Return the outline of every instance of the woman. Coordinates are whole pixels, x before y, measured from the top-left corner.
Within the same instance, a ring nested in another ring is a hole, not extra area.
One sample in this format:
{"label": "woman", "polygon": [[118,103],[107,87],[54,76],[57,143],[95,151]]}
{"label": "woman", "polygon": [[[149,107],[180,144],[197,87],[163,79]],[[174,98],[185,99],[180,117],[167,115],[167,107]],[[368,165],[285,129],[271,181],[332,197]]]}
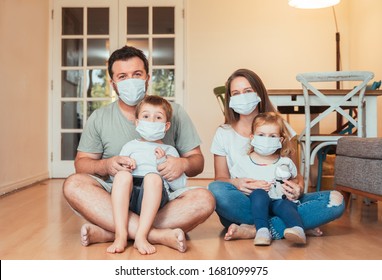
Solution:
{"label": "woman", "polygon": [[[249,145],[252,123],[257,114],[265,112],[276,112],[269,98],[265,87],[262,81],[253,71],[246,69],[239,69],[232,74],[226,82],[225,105],[225,123],[217,129],[211,147],[211,151],[214,155],[215,181],[209,184],[208,188],[213,194],[216,200],[216,210],[222,224],[228,229],[224,240],[254,238],[256,234],[249,196],[254,189],[267,189],[269,184],[249,178],[232,178],[230,170],[241,155],[247,154]],[[283,186],[289,200],[300,200],[301,204],[298,207],[298,212],[302,219],[305,228],[310,234],[323,235],[318,227],[340,217],[343,213],[345,208],[343,197],[338,191],[326,191],[303,194],[303,178],[299,173],[295,179],[285,181]],[[281,239],[286,226],[279,217],[275,216],[269,219],[270,230],[273,239]],[[291,158],[296,164],[297,158],[295,153]],[[289,126],[292,137],[296,135]]]}

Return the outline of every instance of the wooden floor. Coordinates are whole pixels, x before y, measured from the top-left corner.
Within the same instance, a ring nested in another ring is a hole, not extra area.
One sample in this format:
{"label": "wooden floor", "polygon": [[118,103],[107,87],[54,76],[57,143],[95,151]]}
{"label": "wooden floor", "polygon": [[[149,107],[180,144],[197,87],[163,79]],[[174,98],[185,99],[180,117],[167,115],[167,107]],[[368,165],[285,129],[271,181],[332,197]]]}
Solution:
{"label": "wooden floor", "polygon": [[[285,259],[292,260],[302,259],[313,260],[382,260],[382,217],[381,204],[378,211],[377,203],[373,203],[369,206],[365,205],[360,197],[352,202],[352,206],[340,219],[322,227],[324,237],[309,237],[307,246],[302,247],[292,246],[285,240],[274,241],[270,247],[254,247],[251,240],[223,241],[224,230],[215,213],[204,223],[188,234],[188,249],[186,253],[181,253],[163,246],[157,246],[157,253],[147,256],[142,256],[130,245],[123,254],[110,254],[106,253],[107,244],[95,244],[88,247],[81,246],[79,239],[80,228],[84,220],[72,212],[62,195],[62,179],[55,179],[45,181],[25,189],[0,197],[0,260],[52,260],[100,260],[104,259],[117,260],[133,259],[138,260],[167,260],[171,259],[186,260],[227,260],[231,259],[242,260],[260,259],[281,260]],[[193,185],[207,185],[208,181],[201,180],[189,183]]]}

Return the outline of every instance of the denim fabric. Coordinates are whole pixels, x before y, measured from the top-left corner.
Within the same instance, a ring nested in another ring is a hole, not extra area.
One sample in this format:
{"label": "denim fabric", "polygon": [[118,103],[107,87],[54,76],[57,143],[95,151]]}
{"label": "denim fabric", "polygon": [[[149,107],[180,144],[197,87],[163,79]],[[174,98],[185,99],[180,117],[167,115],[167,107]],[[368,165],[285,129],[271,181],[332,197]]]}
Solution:
{"label": "denim fabric", "polygon": [[[233,223],[240,225],[241,224],[254,224],[254,218],[251,209],[251,203],[249,197],[238,190],[235,186],[230,183],[218,181],[215,181],[209,184],[208,188],[212,193],[216,200],[216,211],[223,226],[228,227]],[[341,217],[345,209],[344,200],[339,206],[329,206],[330,192],[332,191],[322,191],[320,192],[305,193],[300,199],[300,203],[297,207],[298,212],[302,220],[304,229],[306,230],[315,228]],[[283,238],[283,233],[286,227],[285,223],[278,217],[275,216],[269,219],[269,226],[273,239],[279,239]]]}
{"label": "denim fabric", "polygon": [[288,228],[296,226],[303,228],[303,224],[301,219],[297,210],[297,204],[289,200],[285,199],[274,199],[270,198],[268,194],[265,190],[261,189],[255,189],[249,196],[251,203],[251,211],[254,217],[254,224],[257,230],[263,227],[269,228],[268,219],[272,216],[276,216],[280,218]]}

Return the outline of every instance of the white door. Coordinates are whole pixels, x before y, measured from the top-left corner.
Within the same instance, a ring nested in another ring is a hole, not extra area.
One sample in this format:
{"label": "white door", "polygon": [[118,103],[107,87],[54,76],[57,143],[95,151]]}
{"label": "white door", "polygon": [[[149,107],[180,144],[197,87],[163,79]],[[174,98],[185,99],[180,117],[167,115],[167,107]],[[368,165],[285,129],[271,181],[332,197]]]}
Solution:
{"label": "white door", "polygon": [[107,70],[107,59],[114,50],[126,44],[135,46],[142,49],[148,57],[150,65],[151,85],[148,93],[162,96],[170,100],[183,104],[183,1],[171,0],[89,0],[85,1],[69,0],[54,0],[53,22],[52,73],[52,94],[50,111],[51,121],[51,177],[56,178],[66,177],[74,172],[74,160],[81,133],[88,118],[94,110],[113,101],[117,98],[110,85]]}

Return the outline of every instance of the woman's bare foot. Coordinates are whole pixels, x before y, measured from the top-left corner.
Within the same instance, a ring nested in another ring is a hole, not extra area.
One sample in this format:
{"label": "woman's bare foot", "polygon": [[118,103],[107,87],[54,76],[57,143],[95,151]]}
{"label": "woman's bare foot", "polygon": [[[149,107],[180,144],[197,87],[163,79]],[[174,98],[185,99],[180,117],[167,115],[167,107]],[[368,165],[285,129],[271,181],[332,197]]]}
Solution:
{"label": "woman's bare foot", "polygon": [[238,239],[251,239],[255,238],[256,234],[256,229],[254,226],[246,224],[241,224],[240,226],[236,224],[231,224],[228,229],[226,233],[224,238],[226,241]]}
{"label": "woman's bare foot", "polygon": [[88,246],[91,244],[96,243],[100,243],[113,241],[115,236],[114,233],[105,230],[95,225],[87,223],[88,224],[84,224],[81,228],[81,244],[84,246]]}
{"label": "woman's bare foot", "polygon": [[186,251],[187,250],[186,239],[184,232],[180,228],[172,229],[155,229],[155,228],[151,230],[149,234],[148,239],[152,244],[159,244],[167,246],[173,249],[177,250],[182,253]]}
{"label": "woman's bare foot", "polygon": [[113,244],[108,247],[107,250],[108,253],[120,253],[124,252],[126,247],[127,247],[127,237],[123,238],[116,238],[113,243]]}
{"label": "woman's bare foot", "polygon": [[316,227],[316,228],[308,230],[305,231],[306,235],[317,237],[319,237],[323,235],[323,232],[319,229],[321,228]]}
{"label": "woman's bare foot", "polygon": [[157,251],[156,250],[155,246],[154,246],[148,242],[146,238],[142,238],[136,237],[134,243],[134,247],[143,255],[149,254],[153,254]]}

